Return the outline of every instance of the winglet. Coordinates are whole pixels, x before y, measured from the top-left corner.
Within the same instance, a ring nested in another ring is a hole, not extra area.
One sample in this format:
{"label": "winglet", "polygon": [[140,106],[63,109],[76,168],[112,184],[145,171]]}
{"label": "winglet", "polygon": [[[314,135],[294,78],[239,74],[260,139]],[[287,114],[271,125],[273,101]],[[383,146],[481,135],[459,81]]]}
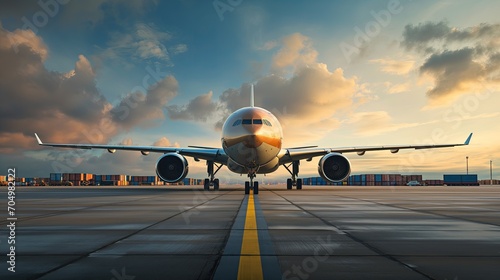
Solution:
{"label": "winglet", "polygon": [[254,107],[254,86],[255,85],[251,84],[251,107]]}
{"label": "winglet", "polygon": [[472,137],[473,133],[470,133],[470,134],[464,143],[464,145],[469,145],[470,141]]}
{"label": "winglet", "polygon": [[36,138],[39,145],[43,145],[42,141],[41,140],[37,134],[38,133],[34,133]]}

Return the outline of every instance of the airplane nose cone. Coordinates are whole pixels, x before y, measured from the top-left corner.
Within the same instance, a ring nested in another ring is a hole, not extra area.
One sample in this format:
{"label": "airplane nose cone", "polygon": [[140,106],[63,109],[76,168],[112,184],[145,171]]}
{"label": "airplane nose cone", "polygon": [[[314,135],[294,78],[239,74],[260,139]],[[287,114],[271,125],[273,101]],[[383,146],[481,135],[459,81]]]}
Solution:
{"label": "airplane nose cone", "polygon": [[244,141],[244,145],[249,148],[256,148],[262,145],[263,141],[262,137],[258,135],[248,135]]}

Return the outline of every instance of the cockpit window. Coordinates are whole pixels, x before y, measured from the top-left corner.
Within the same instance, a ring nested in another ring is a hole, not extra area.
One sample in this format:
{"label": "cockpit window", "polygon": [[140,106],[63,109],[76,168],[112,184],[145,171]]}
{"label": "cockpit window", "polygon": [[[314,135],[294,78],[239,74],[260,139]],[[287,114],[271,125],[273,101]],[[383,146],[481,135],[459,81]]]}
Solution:
{"label": "cockpit window", "polygon": [[267,126],[272,126],[272,125],[268,120],[264,119],[237,119],[233,124],[233,126],[237,126],[242,124],[245,125],[253,125],[251,124],[257,125],[261,125],[265,124]]}
{"label": "cockpit window", "polygon": [[243,120],[240,119],[236,120],[233,124],[233,126],[237,126],[241,124],[243,122],[241,121]]}

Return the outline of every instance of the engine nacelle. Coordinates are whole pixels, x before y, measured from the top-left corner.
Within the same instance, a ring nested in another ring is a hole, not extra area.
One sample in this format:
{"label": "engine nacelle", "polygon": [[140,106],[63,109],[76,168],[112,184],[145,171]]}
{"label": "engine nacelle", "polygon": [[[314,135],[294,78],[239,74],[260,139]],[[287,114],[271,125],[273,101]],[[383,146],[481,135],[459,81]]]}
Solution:
{"label": "engine nacelle", "polygon": [[182,180],[187,176],[188,172],[188,163],[185,157],[176,153],[168,153],[161,157],[160,157],[156,165],[156,172],[160,179],[166,182],[170,183],[174,183],[178,182]]}
{"label": "engine nacelle", "polygon": [[350,174],[351,170],[349,161],[346,157],[341,154],[335,153],[329,153],[320,159],[318,167],[318,171],[321,177],[326,180],[333,182],[339,182],[345,180]]}

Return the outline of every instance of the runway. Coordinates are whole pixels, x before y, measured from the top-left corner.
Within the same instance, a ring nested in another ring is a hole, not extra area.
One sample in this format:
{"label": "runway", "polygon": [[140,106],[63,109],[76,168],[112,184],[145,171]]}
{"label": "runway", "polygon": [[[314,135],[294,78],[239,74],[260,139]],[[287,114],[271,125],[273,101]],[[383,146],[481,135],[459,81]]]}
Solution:
{"label": "runway", "polygon": [[219,191],[204,191],[199,187],[25,187],[16,189],[16,273],[7,270],[8,232],[6,188],[0,188],[2,209],[0,248],[1,252],[0,279],[226,279],[245,279],[251,272],[258,278],[275,279],[500,279],[500,187],[364,187],[304,186],[304,190],[286,190],[286,186],[261,186],[259,195],[244,195],[242,186],[222,186]]}

